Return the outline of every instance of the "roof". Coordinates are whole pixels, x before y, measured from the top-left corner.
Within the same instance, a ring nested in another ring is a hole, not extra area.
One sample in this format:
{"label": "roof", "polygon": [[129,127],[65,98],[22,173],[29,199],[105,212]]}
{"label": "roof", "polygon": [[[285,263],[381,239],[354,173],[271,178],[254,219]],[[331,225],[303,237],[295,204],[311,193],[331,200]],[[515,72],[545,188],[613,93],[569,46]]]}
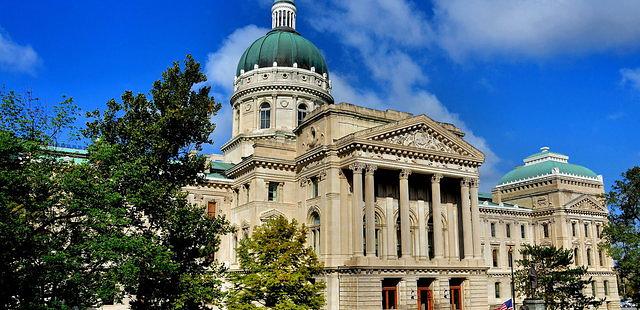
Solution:
{"label": "roof", "polygon": [[225,171],[233,167],[235,165],[231,163],[229,163],[218,161],[212,161],[210,167],[211,170],[224,171]]}
{"label": "roof", "polygon": [[561,175],[591,179],[595,181],[601,181],[601,178],[594,172],[588,168],[568,162],[569,157],[562,154],[551,152],[548,147],[543,147],[540,152],[529,156],[524,159],[525,165],[517,167],[503,176],[498,183],[498,186],[515,183],[531,179],[553,175]]}
{"label": "roof", "polygon": [[294,63],[299,68],[310,70],[314,68],[315,72],[319,74],[328,74],[328,69],[325,60],[320,51],[313,43],[303,37],[293,29],[287,28],[276,28],[257,40],[249,46],[242,56],[237,67],[236,75],[239,76],[243,69],[245,73],[253,70],[256,64],[259,68],[272,67],[275,63],[280,67],[294,67]]}
{"label": "roof", "polygon": [[226,181],[231,180],[225,175],[225,171],[230,169],[235,166],[233,165],[235,164],[219,161],[211,161],[210,164],[210,172],[205,175],[206,178],[210,180],[224,180]]}

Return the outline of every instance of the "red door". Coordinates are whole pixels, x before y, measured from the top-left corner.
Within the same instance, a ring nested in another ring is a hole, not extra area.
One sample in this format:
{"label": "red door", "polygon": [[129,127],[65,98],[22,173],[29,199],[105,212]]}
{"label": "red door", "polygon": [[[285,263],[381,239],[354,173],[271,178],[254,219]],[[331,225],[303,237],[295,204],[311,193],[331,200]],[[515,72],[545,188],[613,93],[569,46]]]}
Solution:
{"label": "red door", "polygon": [[462,297],[462,287],[460,286],[450,286],[451,307],[452,310],[463,310]]}
{"label": "red door", "polygon": [[418,291],[418,310],[433,310],[433,300],[432,291],[428,288],[420,288],[419,286]]}

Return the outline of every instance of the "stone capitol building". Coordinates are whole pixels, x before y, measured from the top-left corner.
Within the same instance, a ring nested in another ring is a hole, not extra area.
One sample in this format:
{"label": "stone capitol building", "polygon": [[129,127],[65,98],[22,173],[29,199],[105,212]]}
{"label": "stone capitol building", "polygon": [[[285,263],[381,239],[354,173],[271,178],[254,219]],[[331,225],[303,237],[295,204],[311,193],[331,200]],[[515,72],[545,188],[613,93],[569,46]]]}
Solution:
{"label": "stone capitol building", "polygon": [[577,264],[585,266],[596,283],[585,292],[607,300],[599,309],[620,309],[614,262],[597,246],[609,211],[598,197],[604,192],[603,179],[590,169],[570,163],[568,157],[545,148],[524,159],[523,165],[505,174],[489,195],[478,192],[479,169],[484,160],[484,154],[464,139],[465,133],[452,124],[438,122],[425,115],[417,115],[391,110],[382,111],[335,101],[331,93],[330,73],[320,50],[296,31],[297,11],[294,0],[275,0],[272,9],[272,30],[249,46],[241,57],[233,83],[234,91],[230,101],[233,109],[232,138],[221,147],[222,155],[212,155],[207,187],[189,188],[191,201],[202,205],[210,215],[224,215],[237,229],[236,234],[224,236],[218,258],[232,270],[239,268],[234,250],[240,239],[251,235],[254,228],[272,217],[281,216],[306,224],[309,229],[308,242],[325,265],[326,309],[469,309],[493,309],[511,297],[511,260],[520,259],[519,250],[523,244],[553,245],[573,250]]}

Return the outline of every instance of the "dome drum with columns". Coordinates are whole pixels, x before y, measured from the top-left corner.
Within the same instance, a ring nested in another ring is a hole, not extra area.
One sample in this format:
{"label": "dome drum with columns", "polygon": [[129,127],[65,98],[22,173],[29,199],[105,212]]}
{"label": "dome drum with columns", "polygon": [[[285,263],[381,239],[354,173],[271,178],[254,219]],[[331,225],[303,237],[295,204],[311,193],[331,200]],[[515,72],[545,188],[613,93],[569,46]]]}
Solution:
{"label": "dome drum with columns", "polygon": [[328,68],[320,50],[296,31],[296,6],[293,0],[275,0],[272,9],[272,30],[251,44],[243,54],[238,64],[231,101],[233,112],[232,139],[222,147],[226,161],[235,163],[240,162],[243,158],[251,155],[254,149],[253,144],[257,141],[275,137],[281,141],[293,142],[296,138],[293,131],[306,115],[322,105],[333,103]]}

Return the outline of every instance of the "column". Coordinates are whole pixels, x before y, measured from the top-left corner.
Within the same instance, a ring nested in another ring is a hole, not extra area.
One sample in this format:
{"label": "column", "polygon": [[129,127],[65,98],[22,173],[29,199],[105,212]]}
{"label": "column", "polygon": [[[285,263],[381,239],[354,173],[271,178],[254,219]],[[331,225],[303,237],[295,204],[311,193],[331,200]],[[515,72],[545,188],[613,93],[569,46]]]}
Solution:
{"label": "column", "polygon": [[371,257],[375,257],[375,246],[376,248],[375,239],[375,194],[374,173],[377,168],[375,165],[370,165],[366,165],[365,182],[365,213],[366,225],[365,229],[366,235],[366,256]]}
{"label": "column", "polygon": [[353,172],[353,180],[352,184],[353,188],[352,192],[352,215],[353,251],[353,256],[363,256],[363,213],[362,211],[363,199],[362,174],[363,170],[363,165],[359,163],[354,163],[349,167]]}
{"label": "column", "polygon": [[419,244],[419,252],[418,254],[421,259],[425,259],[428,258],[428,236],[426,218],[427,218],[426,213],[425,201],[419,200],[417,203],[418,225],[419,236],[418,240]]}
{"label": "column", "polygon": [[470,201],[470,180],[465,178],[461,180],[461,207],[462,211],[463,233],[463,251],[465,259],[470,259],[473,255],[473,238],[471,214]]}
{"label": "column", "polygon": [[431,186],[432,209],[433,215],[432,215],[434,234],[434,259],[442,259],[444,250],[443,239],[443,228],[441,210],[441,201],[440,182],[443,176],[439,174],[432,175]]}
{"label": "column", "polygon": [[386,247],[385,252],[387,259],[397,259],[397,251],[396,230],[395,228],[396,222],[393,216],[394,212],[394,198],[390,197],[385,198],[386,212],[389,216],[386,217],[386,226],[387,226],[385,238],[386,242]]}
{"label": "column", "polygon": [[401,253],[403,257],[409,257],[411,254],[412,245],[411,242],[409,210],[409,188],[408,179],[411,171],[407,169],[403,169],[400,173],[399,179],[400,185],[400,194],[399,209],[401,236]]}
{"label": "column", "polygon": [[[481,240],[480,242],[481,230],[480,215],[478,203],[478,190],[479,184],[478,179],[472,179],[471,182],[470,194],[471,198],[471,211],[473,230],[473,257],[477,259],[481,259]],[[520,232],[519,227],[516,232],[519,236]]]}

